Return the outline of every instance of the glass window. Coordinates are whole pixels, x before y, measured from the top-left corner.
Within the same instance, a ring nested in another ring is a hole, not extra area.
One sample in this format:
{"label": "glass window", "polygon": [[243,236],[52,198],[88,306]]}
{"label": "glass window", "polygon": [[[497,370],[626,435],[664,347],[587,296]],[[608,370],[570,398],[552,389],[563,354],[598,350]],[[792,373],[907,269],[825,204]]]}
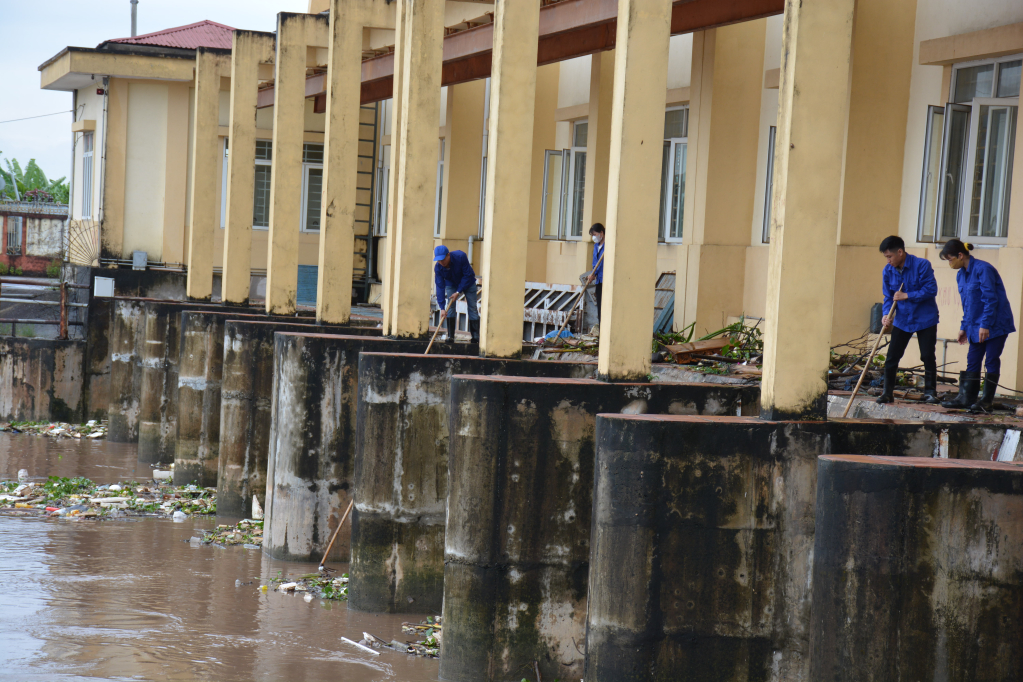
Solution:
{"label": "glass window", "polygon": [[562,213],[562,204],[563,194],[562,189],[564,152],[556,150],[545,150],[543,197],[541,224],[541,238],[554,239],[559,238]]}
{"label": "glass window", "polygon": [[271,163],[272,155],[272,142],[267,140],[256,140],[256,156],[254,174],[253,228],[269,228],[269,215],[272,169]]}
{"label": "glass window", "polygon": [[228,184],[229,158],[229,142],[225,136],[223,146],[221,197],[221,229],[226,227],[227,204]]}
{"label": "glass window", "polygon": [[312,163],[323,164],[323,159],[324,145],[311,143],[307,143],[303,145],[303,163]]}
{"label": "glass window", "polygon": [[938,191],[938,203],[937,230],[940,240],[957,237],[960,220],[960,210],[968,145],[970,108],[961,105],[949,104],[945,111],[940,180]]}
{"label": "glass window", "polygon": [[587,146],[588,132],[588,122],[579,122],[574,124],[573,139],[573,147],[586,148]]}
{"label": "glass window", "polygon": [[435,205],[435,213],[434,238],[440,238],[441,234],[441,224],[443,200],[444,153],[445,147],[445,139],[439,139],[439,157],[437,171]]}
{"label": "glass window", "polygon": [[376,203],[376,218],[374,226],[374,235],[379,236],[386,236],[389,204],[389,170],[391,145],[382,145],[380,155],[380,164],[377,170]]}
{"label": "glass window", "polygon": [[688,108],[682,108],[666,111],[665,118],[664,135],[665,139],[679,138],[683,138],[687,137],[688,116]]}
{"label": "glass window", "polygon": [[776,134],[776,126],[770,126],[769,133],[767,157],[766,181],[762,241],[764,243],[770,243],[771,220],[772,214],[773,180]]}
{"label": "glass window", "polygon": [[320,228],[322,195],[322,177],[323,171],[322,167],[309,166],[306,170],[306,194],[304,230],[317,232]]}
{"label": "glass window", "polygon": [[1020,93],[1021,75],[1021,71],[1023,71],[1023,60],[1016,60],[999,64],[998,84],[996,96],[1000,98],[1005,98],[1018,97]]}
{"label": "glass window", "polygon": [[569,236],[574,237],[581,237],[583,233],[583,222],[586,166],[586,151],[572,150],[572,165],[573,169],[572,176],[571,192],[572,202],[570,207],[571,213]]}
{"label": "glass window", "polygon": [[679,241],[683,235],[683,224],[687,152],[688,108],[684,107],[665,111],[664,133],[665,137],[662,155],[662,172],[659,214],[660,216],[659,241]]}
{"label": "glass window", "polygon": [[23,217],[7,216],[7,255],[14,256],[18,256],[22,255],[22,235]]}
{"label": "glass window", "polygon": [[925,143],[920,205],[918,215],[918,240],[925,242],[934,242],[934,237],[940,172],[942,134],[944,127],[945,110],[941,107],[932,106],[928,108],[925,132]]}
{"label": "glass window", "polygon": [[1003,238],[1007,236],[1008,195],[1016,112],[1017,107],[980,105],[977,124],[969,221],[969,236],[974,237],[986,237]]}
{"label": "glass window", "polygon": [[956,70],[955,89],[953,101],[957,103],[969,102],[977,97],[991,97],[994,72],[994,64],[984,64],[977,66],[960,68]]}
{"label": "glass window", "polygon": [[89,132],[83,134],[82,142],[83,146],[83,162],[82,173],[83,177],[82,188],[82,218],[92,218],[94,163],[93,165],[94,153],[94,133]]}

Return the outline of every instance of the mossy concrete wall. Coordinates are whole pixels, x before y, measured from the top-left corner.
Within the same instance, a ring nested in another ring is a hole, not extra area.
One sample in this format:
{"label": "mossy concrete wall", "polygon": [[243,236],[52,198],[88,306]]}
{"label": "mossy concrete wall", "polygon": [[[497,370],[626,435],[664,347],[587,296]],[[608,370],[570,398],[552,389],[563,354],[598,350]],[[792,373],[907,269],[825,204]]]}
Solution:
{"label": "mossy concrete wall", "polygon": [[459,374],[586,378],[595,374],[596,363],[507,360],[459,356],[361,353],[359,365],[356,452],[354,471],[356,504],[353,511],[352,527],[349,606],[364,611],[398,613],[441,613],[443,599],[444,533],[448,487],[449,406],[451,376]]}
{"label": "mossy concrete wall", "polygon": [[[537,661],[543,679],[581,679],[584,665],[581,642],[585,639],[595,450],[595,422],[597,413],[719,415],[736,413],[758,401],[757,388],[700,384],[617,384],[591,380],[459,376],[452,379],[444,587],[444,632],[440,669],[442,679],[465,681],[521,679],[521,672]],[[629,589],[620,583],[614,589]]]}
{"label": "mossy concrete wall", "polygon": [[85,411],[85,398],[83,390],[83,372],[86,343],[79,340],[68,341],[15,337],[0,337],[0,421],[58,421],[81,422]]}
{"label": "mossy concrete wall", "polygon": [[[356,436],[358,358],[360,351],[422,353],[429,343],[424,340],[399,340],[364,337],[293,333],[276,333],[275,338],[271,430],[267,477],[263,550],[275,559],[318,562],[352,497]],[[350,554],[350,525],[346,522],[335,542],[330,560],[348,562]],[[434,352],[445,354],[461,351],[467,355],[477,355],[479,347],[469,344],[434,344]]]}
{"label": "mossy concrete wall", "polygon": [[138,435],[141,389],[141,348],[143,344],[144,300],[129,298],[116,298],[111,300],[109,393],[107,413],[109,424],[107,439],[113,442],[124,442],[133,443],[138,441]]}
{"label": "mossy concrete wall", "polygon": [[1016,464],[906,458],[835,456],[818,459],[816,530],[814,549],[810,679],[854,682],[880,680],[943,680],[949,682],[1023,679],[1023,468]]}
{"label": "mossy concrete wall", "polygon": [[810,615],[817,457],[835,451],[899,457],[947,453],[990,460],[989,443],[1001,439],[1004,428],[972,424],[947,424],[882,421],[770,422],[757,419],[606,415],[598,418],[594,526],[587,637],[586,681],[678,680],[729,682],[834,679],[810,676]]}
{"label": "mossy concrete wall", "polygon": [[[265,500],[272,400],[274,333],[312,331],[313,319],[300,319],[287,323],[246,318],[225,320],[221,391],[221,406],[217,492],[217,514],[226,517],[247,517],[251,514],[253,496],[264,506]],[[331,327],[315,326],[315,332],[322,333],[380,337],[380,330],[362,327]]]}

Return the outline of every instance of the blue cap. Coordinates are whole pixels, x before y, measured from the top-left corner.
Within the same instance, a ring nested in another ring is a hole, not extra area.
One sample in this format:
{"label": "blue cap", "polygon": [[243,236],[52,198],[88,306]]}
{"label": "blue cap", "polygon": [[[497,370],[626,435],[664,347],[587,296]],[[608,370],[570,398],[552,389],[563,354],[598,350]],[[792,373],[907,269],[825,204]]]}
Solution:
{"label": "blue cap", "polygon": [[449,248],[443,245],[435,246],[434,253],[434,262],[442,261],[448,256],[449,252]]}

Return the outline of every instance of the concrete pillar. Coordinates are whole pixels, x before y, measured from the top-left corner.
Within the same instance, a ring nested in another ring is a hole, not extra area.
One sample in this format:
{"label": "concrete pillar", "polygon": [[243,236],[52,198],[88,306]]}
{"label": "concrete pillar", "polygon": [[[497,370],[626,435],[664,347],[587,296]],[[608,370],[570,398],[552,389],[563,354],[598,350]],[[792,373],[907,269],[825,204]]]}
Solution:
{"label": "concrete pillar", "polygon": [[[615,50],[608,50],[591,55],[590,87],[589,92],[587,152],[585,176],[587,180],[584,198],[583,227],[586,231],[593,223],[606,223],[609,172],[615,60]],[[588,271],[590,261],[586,261],[582,272]]]}
{"label": "concrete pillar", "polygon": [[305,110],[305,83],[308,46],[326,44],[325,38],[328,22],[327,16],[286,13],[278,14],[275,68],[273,146],[266,290],[266,312],[272,314],[293,314],[296,309],[298,250],[302,187],[301,175]]}
{"label": "concrete pillar", "polygon": [[772,223],[768,273],[762,406],[765,419],[824,419],[826,415],[827,371],[829,367],[834,293],[836,253],[848,103],[854,0],[814,3],[786,0],[781,72],[771,219]]}
{"label": "concrete pillar", "polygon": [[534,104],[535,100],[539,19],[539,6],[534,3],[518,3],[503,1],[495,5],[493,63],[490,98],[488,164],[482,268],[481,350],[484,355],[494,357],[518,357],[522,350],[522,298],[524,290],[529,222],[529,203],[522,198],[529,196]]}
{"label": "concrete pillar", "polygon": [[112,330],[112,311],[114,307],[112,299],[94,297],[91,301],[86,332],[86,356],[83,381],[86,398],[87,414],[86,419],[107,419],[110,400]]}
{"label": "concrete pillar", "polygon": [[[269,446],[273,376],[273,355],[274,333],[310,331],[314,318],[295,318],[289,322],[262,320],[229,320],[225,322],[221,390],[221,409],[217,487],[217,515],[224,517],[250,517],[253,496],[264,509]],[[337,334],[379,336],[381,330],[355,327],[315,327],[318,332]]]}
{"label": "concrete pillar", "polygon": [[[931,456],[947,446],[949,456],[967,453],[990,457],[976,446],[1002,429],[973,424],[840,421],[795,424],[737,417],[696,418],[687,416],[605,415],[597,418],[594,502],[585,680],[595,682],[659,679],[781,682],[841,678],[810,675],[811,571],[816,569],[813,520],[818,456],[832,452],[870,452],[892,457]],[[821,501],[818,511],[834,507]],[[898,679],[881,675],[872,679]]]}
{"label": "concrete pillar", "polygon": [[237,30],[233,31],[233,44],[231,60],[231,91],[226,226],[225,232],[222,283],[222,300],[226,303],[247,304],[250,290],[254,187],[256,108],[258,89],[258,75],[260,64],[273,63],[275,55],[275,39],[272,33]]}
{"label": "concrete pillar", "polygon": [[360,611],[398,613],[441,613],[443,594],[445,520],[448,485],[449,404],[451,376],[465,374],[589,378],[595,373],[595,363],[536,362],[450,356],[366,353],[360,354],[354,483],[357,501],[352,517],[349,606]]}
{"label": "concrete pillar", "polygon": [[[609,380],[634,380],[646,377],[650,368],[650,340],[653,329],[653,311],[656,265],[660,157],[662,150],[671,4],[663,0],[620,0],[616,47],[605,252],[602,313],[604,319],[600,329],[599,374]],[[623,227],[623,240],[618,239],[618,225]]]}
{"label": "concrete pillar", "polygon": [[818,459],[816,534],[813,550],[813,605],[811,617],[811,679],[849,681],[916,679],[961,681],[1017,679],[1023,667],[1023,623],[1018,616],[1023,590],[1019,577],[1023,569],[1023,468],[1007,463],[834,455]]}
{"label": "concrete pillar", "polygon": [[180,306],[147,301],[143,306],[144,316],[143,322],[144,328],[141,349],[141,381],[139,419],[138,462],[143,465],[164,466],[174,462],[174,446],[177,430],[179,339]]}
{"label": "concrete pillar", "polygon": [[194,300],[208,300],[212,297],[214,232],[217,228],[220,208],[217,202],[221,153],[219,142],[219,100],[221,77],[230,76],[231,70],[230,50],[200,47],[196,51],[196,66],[191,167],[190,206],[187,263],[187,296]]}
{"label": "concrete pillar", "polygon": [[683,229],[683,244],[677,251],[675,318],[679,329],[695,323],[696,338],[725,326],[727,317],[743,313],[745,267],[756,194],[758,141],[760,134],[760,103],[763,79],[766,20],[756,20],[694,33]]}
{"label": "concrete pillar", "polygon": [[398,167],[396,242],[393,265],[391,334],[401,337],[418,337],[428,334],[432,275],[433,231],[438,153],[436,113],[440,108],[441,72],[443,49],[444,0],[401,0],[406,6],[402,20],[404,39],[401,59],[403,67],[400,129],[392,131],[392,136],[400,136]]}
{"label": "concrete pillar", "polygon": [[220,413],[220,387],[223,352],[223,317],[219,314],[196,312],[182,312],[180,323],[180,355],[178,371],[178,415],[174,459],[174,484],[179,486],[194,483],[201,487],[215,487],[218,465]]}
{"label": "concrete pillar", "polygon": [[118,299],[113,302],[112,320],[110,330],[110,378],[107,414],[109,430],[106,439],[112,442],[134,443],[138,441],[139,400],[141,377],[141,364],[140,349],[143,318],[142,301],[135,299]]}
{"label": "concrete pillar", "polygon": [[509,680],[537,660],[543,679],[582,679],[583,656],[575,645],[585,638],[594,464],[594,431],[596,414],[611,412],[667,414],[731,414],[756,402],[756,388],[699,384],[614,384],[591,380],[463,376],[451,380],[447,520],[445,532],[444,623],[440,678],[458,681]]}
{"label": "concrete pillar", "polygon": [[399,167],[401,156],[401,138],[400,131],[402,127],[404,82],[404,59],[407,27],[406,14],[406,3],[399,1],[395,6],[395,47],[393,63],[393,93],[391,111],[391,152],[389,161],[388,212],[386,220],[387,237],[384,244],[385,254],[383,261],[382,286],[382,328],[385,336],[395,335],[396,309],[394,274],[396,263],[397,244],[400,239],[398,223]]}
{"label": "concrete pillar", "polygon": [[[278,333],[275,337],[270,447],[267,466],[264,551],[276,559],[299,561],[319,561],[343,513],[351,499],[356,441],[357,372],[359,352],[405,352],[421,354],[429,342],[306,333]],[[346,523],[335,542],[331,561],[348,561],[350,530]],[[453,344],[434,345],[437,353],[453,352]],[[459,349],[471,354],[476,347],[459,345]]]}

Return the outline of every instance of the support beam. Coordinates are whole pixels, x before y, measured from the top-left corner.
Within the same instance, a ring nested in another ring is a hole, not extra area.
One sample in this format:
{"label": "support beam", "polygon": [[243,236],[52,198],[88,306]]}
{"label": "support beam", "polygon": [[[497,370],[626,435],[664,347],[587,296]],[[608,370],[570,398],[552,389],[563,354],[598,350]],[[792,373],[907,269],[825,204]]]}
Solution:
{"label": "support beam", "polygon": [[483,287],[481,325],[481,354],[488,357],[517,357],[522,351],[522,294],[524,290],[529,222],[529,203],[523,199],[529,196],[531,173],[533,126],[536,83],[536,58],[539,12],[538,4],[498,0],[494,21],[494,67],[491,87],[484,244],[482,265]]}
{"label": "support beam", "polygon": [[850,78],[852,34],[855,0],[835,0],[827,3],[786,0],[780,85],[767,298],[762,406],[762,417],[773,420],[802,419],[826,419],[827,375],[830,353],[839,215]]}
{"label": "support beam", "polygon": [[275,67],[275,86],[268,254],[267,261],[266,311],[271,314],[293,314],[296,309],[298,250],[302,187],[302,161],[305,106],[305,73],[308,47],[326,44],[327,16],[286,13],[278,13]]}
{"label": "support beam", "polygon": [[248,303],[251,277],[251,247],[253,222],[256,112],[260,64],[273,63],[275,55],[275,37],[272,33],[237,30],[233,34],[231,73],[231,91],[226,223],[223,258],[222,297],[223,302],[244,305]]}
{"label": "support beam", "polygon": [[399,239],[397,214],[398,202],[398,167],[401,156],[401,137],[399,133],[402,126],[402,97],[404,81],[402,65],[405,50],[407,23],[405,19],[406,7],[405,2],[397,2],[395,12],[395,42],[394,63],[399,66],[394,71],[390,127],[391,133],[391,146],[389,164],[389,183],[386,189],[388,198],[387,203],[385,254],[382,277],[382,327],[386,336],[395,334],[393,329],[396,316],[394,273],[396,263],[395,256]]}
{"label": "support beam", "polygon": [[191,197],[188,244],[186,294],[190,300],[210,300],[212,293],[214,232],[220,212],[217,201],[219,146],[218,142],[219,120],[219,97],[221,77],[230,75],[231,69],[230,51],[226,50],[199,47],[196,54],[194,117],[194,126],[190,193]]}
{"label": "support beam", "polygon": [[652,334],[657,242],[660,155],[662,151],[665,91],[670,31],[671,3],[666,0],[620,0],[615,65],[607,215],[602,317],[598,374],[608,380],[634,380],[646,377],[650,369],[650,339]]}
{"label": "support beam", "polygon": [[435,115],[440,109],[444,0],[398,0],[406,5],[403,20],[405,31],[402,61],[404,72],[401,102],[401,126],[397,132],[401,146],[398,166],[397,235],[394,258],[391,331],[394,336],[415,338],[428,334],[432,272],[433,229],[438,155],[437,120]]}

